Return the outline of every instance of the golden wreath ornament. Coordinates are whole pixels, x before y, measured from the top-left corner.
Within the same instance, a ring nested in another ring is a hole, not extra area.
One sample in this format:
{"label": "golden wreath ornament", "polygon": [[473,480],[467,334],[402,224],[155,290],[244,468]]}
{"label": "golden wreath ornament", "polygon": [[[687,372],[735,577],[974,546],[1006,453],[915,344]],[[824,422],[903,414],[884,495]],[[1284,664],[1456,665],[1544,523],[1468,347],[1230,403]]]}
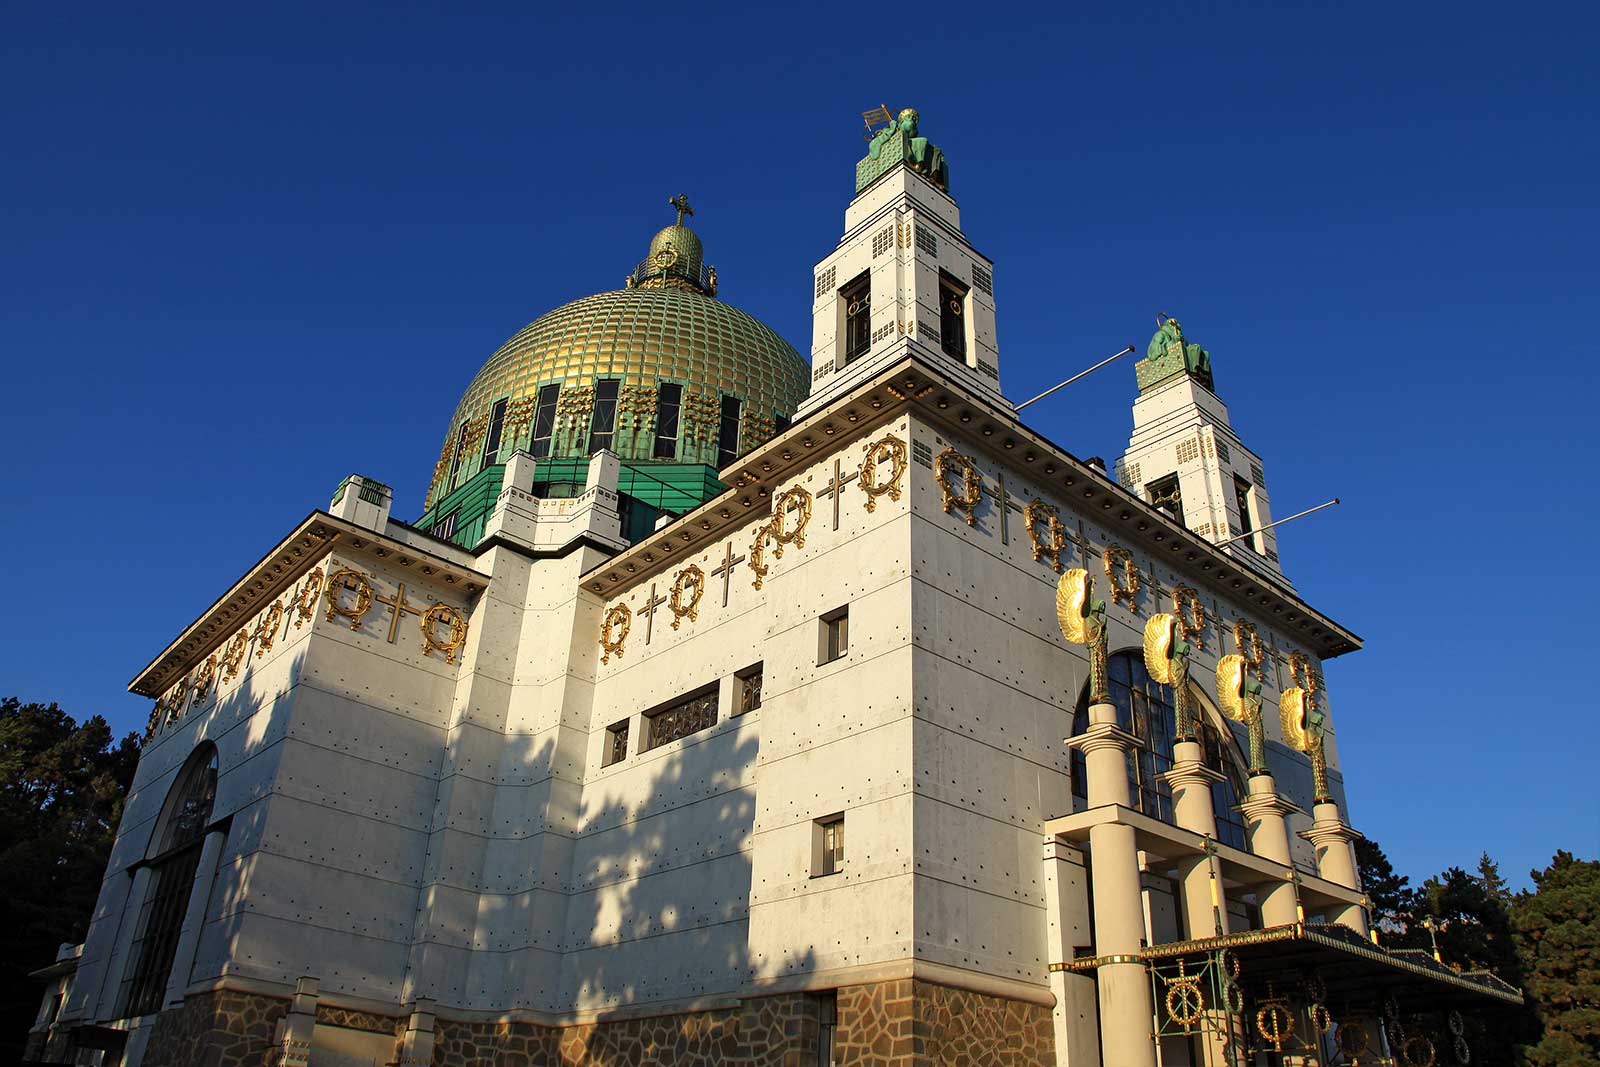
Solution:
{"label": "golden wreath ornament", "polygon": [[182,716],[185,707],[189,686],[189,679],[180,680],[170,693],[166,706],[166,721],[170,723],[177,722]]}
{"label": "golden wreath ornament", "polygon": [[1184,960],[1179,959],[1179,976],[1169,980],[1165,1000],[1166,1011],[1171,1019],[1187,1029],[1191,1028],[1200,1020],[1205,1006],[1198,975],[1187,975]]}
{"label": "golden wreath ornament", "polygon": [[[423,655],[428,656],[434,650],[443,651],[446,664],[453,664],[460,649],[465,643],[468,632],[468,623],[461,611],[449,604],[434,604],[423,612],[419,621],[423,639]],[[438,640],[437,629],[439,625],[449,626],[449,637],[442,641]]]}
{"label": "golden wreath ornament", "polygon": [[1107,545],[1102,555],[1104,568],[1111,588],[1112,604],[1116,604],[1125,599],[1130,610],[1136,610],[1136,598],[1141,586],[1141,575],[1129,550],[1117,544]]}
{"label": "golden wreath ornament", "polygon": [[[351,620],[351,630],[359,630],[364,616],[371,607],[373,600],[373,592],[371,584],[361,572],[352,568],[343,568],[328,575],[325,592],[327,604],[326,619],[331,622],[337,615]],[[340,603],[340,590],[354,591],[355,597],[354,603],[348,608]]]}
{"label": "golden wreath ornament", "polygon": [[[1060,556],[1066,544],[1066,528],[1060,520],[1056,508],[1035,497],[1024,509],[1025,524],[1031,544],[1034,562],[1047,556],[1056,574],[1062,573],[1063,567]],[[1045,534],[1041,536],[1039,529],[1041,518],[1044,522]]]}
{"label": "golden wreath ornament", "polygon": [[1295,1029],[1295,1020],[1284,997],[1272,994],[1264,1001],[1255,1018],[1257,1033],[1265,1040],[1272,1044],[1275,1051],[1281,1054],[1285,1045],[1293,1036]]}
{"label": "golden wreath ornament", "polygon": [[1315,1032],[1321,1035],[1325,1035],[1333,1029],[1334,1021],[1329,1009],[1322,1002],[1313,1002],[1308,1009],[1308,1016],[1311,1026]]}
{"label": "golden wreath ornament", "polygon": [[275,601],[263,616],[254,636],[257,642],[256,657],[261,658],[274,646],[278,627],[282,620],[284,611],[281,601]]}
{"label": "golden wreath ornament", "polygon": [[235,635],[224,651],[222,661],[224,669],[222,676],[223,681],[229,681],[238,674],[242,662],[247,651],[248,637],[242,627]]}
{"label": "golden wreath ornament", "polygon": [[1371,1037],[1363,1022],[1348,1020],[1339,1025],[1337,1041],[1340,1050],[1347,1061],[1353,1061],[1371,1049]]}
{"label": "golden wreath ornament", "polygon": [[1403,1046],[1403,1055],[1406,1062],[1414,1067],[1434,1067],[1437,1061],[1437,1050],[1432,1040],[1425,1034],[1414,1034],[1405,1040]]}
{"label": "golden wreath ornament", "polygon": [[603,650],[601,663],[607,663],[612,656],[622,658],[626,639],[631,628],[632,613],[626,604],[617,604],[607,611],[603,620],[600,637],[600,644]]}
{"label": "golden wreath ornament", "polygon": [[[800,486],[794,486],[780,494],[773,500],[773,513],[769,524],[775,544],[774,557],[781,559],[784,545],[793,543],[797,548],[804,548],[804,534],[812,515],[812,494]],[[797,515],[796,524],[792,532],[786,529],[787,516],[792,504]]]}
{"label": "golden wreath ornament", "polygon": [[[874,512],[878,496],[887,495],[891,501],[899,501],[901,494],[900,484],[908,465],[907,447],[904,441],[892,436],[886,436],[868,445],[860,469],[858,481],[866,497],[865,508],[868,513]],[[886,481],[878,481],[879,468],[884,459],[890,462],[890,472]]]}
{"label": "golden wreath ornament", "polygon": [[[671,626],[674,630],[679,629],[682,619],[686,617],[692,622],[697,620],[698,606],[705,590],[706,580],[704,571],[697,564],[690,564],[676,575],[668,605],[674,616]],[[686,603],[684,599],[686,592],[692,589]]]}
{"label": "golden wreath ornament", "polygon": [[[976,525],[974,510],[980,504],[982,483],[978,470],[971,460],[953,447],[947,447],[935,457],[934,467],[936,478],[942,494],[942,505],[944,513],[949,513],[954,509],[960,509],[968,527]],[[959,496],[947,478],[952,468],[959,470],[962,478],[962,487]]]}
{"label": "golden wreath ornament", "polygon": [[1204,651],[1207,620],[1205,609],[1196,590],[1180,583],[1174,587],[1171,593],[1174,612],[1179,620],[1180,629],[1183,639],[1191,642],[1197,651]]}
{"label": "golden wreath ornament", "polygon": [[295,603],[296,613],[295,626],[298,630],[305,622],[313,619],[317,602],[322,590],[324,575],[323,571],[319,566],[308,574]]}
{"label": "golden wreath ornament", "polygon": [[219,661],[217,656],[213,653],[193,677],[192,682],[191,703],[197,706],[201,703],[208,693],[215,678]]}
{"label": "golden wreath ornament", "polygon": [[765,547],[768,539],[776,537],[771,522],[760,525],[755,531],[747,561],[748,565],[755,575],[752,584],[753,588],[759,590],[763,588],[765,578],[771,570],[765,559]]}

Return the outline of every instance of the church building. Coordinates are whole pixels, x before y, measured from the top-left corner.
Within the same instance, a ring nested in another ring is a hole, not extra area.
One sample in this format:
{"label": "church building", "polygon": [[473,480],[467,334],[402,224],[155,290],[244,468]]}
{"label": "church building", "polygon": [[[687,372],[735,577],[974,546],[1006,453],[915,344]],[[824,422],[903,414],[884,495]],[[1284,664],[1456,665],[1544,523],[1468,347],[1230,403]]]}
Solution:
{"label": "church building", "polygon": [[995,268],[964,232],[945,154],[919,131],[917,112],[878,110],[837,243],[813,269],[810,356],[722,298],[684,196],[621,287],[543,313],[487,359],[450,417],[420,519],[394,518],[391,488],[366,474],[344,478],[326,505],[261,536],[264,554],[139,672],[129,688],[155,701],[148,734],[86,940],[39,974],[48,986],[30,1047],[37,1061],[131,1067],[514,1067],[995,1065],[1001,1067],[1468,1063],[1472,1018],[1520,998],[1504,983],[1381,946],[1358,878],[1337,741],[1339,720],[1389,712],[1337,702],[1323,669],[1362,641],[1299,597],[1280,557],[1263,460],[1244,443],[1223,401],[1229,370],[1166,315],[1133,371],[1137,390],[1128,449],[1110,471],[1031,430],[1002,390]]}

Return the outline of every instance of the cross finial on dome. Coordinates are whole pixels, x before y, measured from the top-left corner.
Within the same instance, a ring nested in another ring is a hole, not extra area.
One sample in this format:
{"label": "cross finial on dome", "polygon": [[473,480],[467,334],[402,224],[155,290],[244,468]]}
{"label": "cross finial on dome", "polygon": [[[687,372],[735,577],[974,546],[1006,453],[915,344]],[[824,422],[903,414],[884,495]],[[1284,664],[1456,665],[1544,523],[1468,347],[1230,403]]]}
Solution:
{"label": "cross finial on dome", "polygon": [[680,194],[669,199],[669,205],[677,209],[677,226],[683,226],[684,215],[693,216],[694,212],[689,203],[685,194]]}

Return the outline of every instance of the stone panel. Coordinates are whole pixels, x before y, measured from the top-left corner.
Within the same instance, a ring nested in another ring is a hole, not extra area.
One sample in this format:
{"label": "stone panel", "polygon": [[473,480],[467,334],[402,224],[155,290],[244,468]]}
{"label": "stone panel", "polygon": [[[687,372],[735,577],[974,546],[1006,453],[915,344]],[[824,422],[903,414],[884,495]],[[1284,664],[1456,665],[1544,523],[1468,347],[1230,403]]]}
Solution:
{"label": "stone panel", "polygon": [[287,1013],[288,1001],[270,997],[225,990],[187,996],[182,1006],[165,1011],[158,1015],[141,1067],[259,1067],[267,1061],[276,1025]]}
{"label": "stone panel", "polygon": [[901,1067],[914,1064],[934,1064],[951,1067],[1047,1067],[1054,1063],[1050,1010],[1044,1006],[907,979],[842,988],[838,992],[838,1019],[834,1062],[842,1067]]}

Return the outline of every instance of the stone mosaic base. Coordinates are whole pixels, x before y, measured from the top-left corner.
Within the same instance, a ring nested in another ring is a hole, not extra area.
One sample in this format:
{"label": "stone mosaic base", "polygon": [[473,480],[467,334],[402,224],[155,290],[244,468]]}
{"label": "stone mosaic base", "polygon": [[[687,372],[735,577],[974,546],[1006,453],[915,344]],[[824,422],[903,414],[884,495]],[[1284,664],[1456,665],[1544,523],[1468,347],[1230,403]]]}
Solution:
{"label": "stone mosaic base", "polygon": [[188,996],[181,1007],[168,1009],[158,1016],[142,1062],[145,1067],[264,1067],[269,1061],[269,1049],[277,1022],[287,1014],[289,1001],[226,990]]}
{"label": "stone mosaic base", "polygon": [[1050,1010],[1044,1006],[990,996],[914,980],[905,980],[841,988],[838,992],[838,1021],[835,1062],[853,1067],[898,1067],[915,1064],[960,1065],[964,1067],[1050,1067],[1053,1063],[1053,1034]]}

